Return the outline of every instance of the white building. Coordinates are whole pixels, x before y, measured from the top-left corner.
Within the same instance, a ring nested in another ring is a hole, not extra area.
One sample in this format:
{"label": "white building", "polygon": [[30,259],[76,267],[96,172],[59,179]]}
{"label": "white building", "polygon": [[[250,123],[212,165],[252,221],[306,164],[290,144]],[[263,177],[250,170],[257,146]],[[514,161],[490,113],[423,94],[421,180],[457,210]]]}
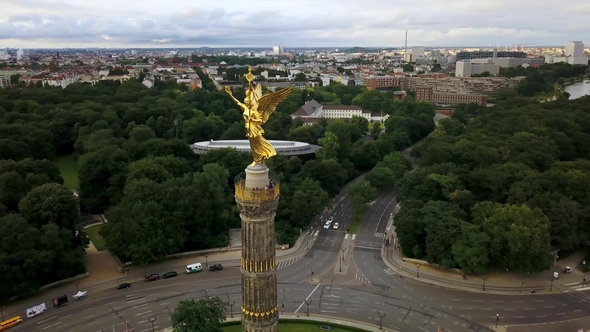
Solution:
{"label": "white building", "polygon": [[8,53],[4,50],[0,50],[0,60],[4,61],[9,59],[10,57]]}
{"label": "white building", "polygon": [[584,43],[581,41],[569,41],[565,46],[565,56],[568,57],[582,57],[584,54]]}
{"label": "white building", "polygon": [[0,88],[9,88],[11,84],[10,77],[11,76],[0,76]]}
{"label": "white building", "polygon": [[411,58],[412,62],[414,62],[418,59],[420,58],[424,58],[425,52],[425,47],[423,46],[412,46],[411,49]]}
{"label": "white building", "polygon": [[281,55],[285,53],[285,47],[280,45],[276,45],[278,46],[273,46],[273,54],[276,55]]}
{"label": "white building", "polygon": [[491,60],[487,62],[482,62],[460,61],[456,62],[455,77],[470,77],[473,75],[478,75],[483,73],[487,71],[492,75],[499,75],[500,65],[495,64]]}
{"label": "white building", "polygon": [[311,100],[307,102],[295,112],[291,114],[292,119],[300,118],[304,124],[309,125],[319,122],[322,119],[350,119],[354,116],[357,116],[365,118],[370,122],[379,121],[383,121],[387,119],[388,115],[379,113],[371,114],[371,111],[364,110],[360,107],[355,105],[323,105],[314,100]]}

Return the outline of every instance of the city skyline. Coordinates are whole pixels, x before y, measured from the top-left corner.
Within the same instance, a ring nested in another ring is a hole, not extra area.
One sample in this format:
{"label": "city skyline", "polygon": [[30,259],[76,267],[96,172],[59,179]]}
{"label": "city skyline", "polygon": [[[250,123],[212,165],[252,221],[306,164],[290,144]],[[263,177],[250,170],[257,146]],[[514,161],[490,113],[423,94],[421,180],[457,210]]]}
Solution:
{"label": "city skyline", "polygon": [[[338,0],[325,1],[321,3],[303,0],[295,4],[265,0],[242,1],[228,0],[220,4],[198,3],[189,7],[179,0],[168,3],[147,1],[137,4],[110,0],[95,2],[56,0],[0,0],[3,10],[0,14],[0,48],[118,47],[123,48],[143,47],[149,48],[184,47],[264,47],[283,44],[289,47],[317,47],[376,46],[391,47],[404,45],[405,32],[408,28],[408,45],[440,46],[513,45],[562,45],[571,40],[585,41],[590,24],[584,17],[590,14],[590,5],[583,0],[572,0],[565,6],[556,6],[554,2],[525,0],[517,2],[488,0],[482,1],[453,0],[442,3],[422,0],[397,2],[396,7],[384,8],[382,0],[366,0],[361,3],[348,3]],[[541,21],[540,17],[551,17]]]}

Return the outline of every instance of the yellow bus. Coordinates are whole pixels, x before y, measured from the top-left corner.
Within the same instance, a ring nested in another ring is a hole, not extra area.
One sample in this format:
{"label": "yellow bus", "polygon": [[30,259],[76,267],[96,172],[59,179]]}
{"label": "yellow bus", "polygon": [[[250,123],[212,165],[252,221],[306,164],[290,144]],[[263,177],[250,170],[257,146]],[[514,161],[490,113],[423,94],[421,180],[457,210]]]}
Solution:
{"label": "yellow bus", "polygon": [[13,317],[8,319],[1,322],[0,323],[0,331],[3,331],[11,327],[19,324],[23,322],[23,319],[19,316],[15,316]]}

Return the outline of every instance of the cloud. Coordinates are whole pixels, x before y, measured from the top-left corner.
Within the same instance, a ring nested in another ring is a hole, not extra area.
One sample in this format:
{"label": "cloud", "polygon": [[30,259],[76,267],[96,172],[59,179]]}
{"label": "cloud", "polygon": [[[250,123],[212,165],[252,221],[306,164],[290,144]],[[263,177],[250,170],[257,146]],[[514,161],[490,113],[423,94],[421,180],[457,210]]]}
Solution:
{"label": "cloud", "polygon": [[577,14],[590,12],[586,0],[569,0],[567,6],[558,6],[547,0],[449,0],[442,2],[427,0],[400,0],[393,2],[378,0],[367,0],[351,2],[342,0],[300,0],[296,2],[269,0],[255,0],[247,1],[227,0],[204,7],[194,6],[182,1],[162,1],[145,0],[141,3],[111,0],[93,1],[69,0],[0,0],[0,47],[78,47],[84,45],[90,47],[141,47],[258,46],[284,45],[288,47],[307,46],[400,46],[404,44],[405,29],[409,29],[409,45],[439,46],[444,45],[473,46],[493,44],[534,43],[541,45],[562,45],[571,40],[585,40],[589,25]]}

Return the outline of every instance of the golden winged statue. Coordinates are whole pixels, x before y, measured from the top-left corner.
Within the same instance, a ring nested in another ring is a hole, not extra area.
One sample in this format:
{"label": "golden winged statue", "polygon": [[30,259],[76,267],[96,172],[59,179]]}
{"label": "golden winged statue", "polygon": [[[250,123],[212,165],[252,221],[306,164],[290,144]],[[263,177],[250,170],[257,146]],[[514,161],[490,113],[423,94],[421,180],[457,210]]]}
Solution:
{"label": "golden winged statue", "polygon": [[254,161],[251,166],[258,164],[264,164],[266,159],[276,155],[276,151],[272,145],[263,137],[264,132],[262,125],[267,122],[271,114],[275,111],[276,107],[290,95],[293,87],[289,87],[273,93],[262,95],[262,88],[260,84],[253,86],[254,76],[249,68],[246,76],[249,86],[243,103],[238,100],[233,96],[231,88],[226,86],[225,90],[236,104],[242,109],[245,122],[245,126],[246,136],[249,140]]}

